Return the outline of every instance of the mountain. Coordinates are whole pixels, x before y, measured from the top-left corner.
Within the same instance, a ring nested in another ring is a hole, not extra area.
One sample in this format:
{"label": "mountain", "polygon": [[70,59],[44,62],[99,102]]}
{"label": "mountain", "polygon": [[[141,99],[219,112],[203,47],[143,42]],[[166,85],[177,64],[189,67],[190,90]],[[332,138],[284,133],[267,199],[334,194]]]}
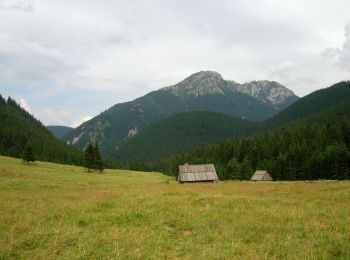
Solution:
{"label": "mountain", "polygon": [[36,158],[38,160],[55,162],[73,164],[81,164],[82,152],[73,147],[68,146],[66,143],[55,138],[49,130],[39,121],[19,106],[15,101],[10,98],[6,100],[0,95],[0,154],[3,155],[15,157],[21,157],[27,141],[30,141],[33,147]]}
{"label": "mountain", "polygon": [[117,160],[125,162],[129,161],[152,161],[159,160],[180,152],[190,150],[204,144],[215,143],[231,138],[237,138],[252,132],[254,129],[255,124],[245,120],[233,118],[224,114],[216,112],[185,112],[176,114],[158,122],[145,129],[136,136],[131,138],[118,149],[117,156]]}
{"label": "mountain", "polygon": [[61,138],[74,129],[74,128],[69,127],[65,126],[46,126],[47,128],[55,137],[60,138]]}
{"label": "mountain", "polygon": [[240,92],[245,93],[260,100],[273,106],[278,110],[282,110],[287,107],[298,99],[291,90],[288,89],[276,82],[272,81],[268,81],[264,80],[265,81],[253,81],[249,83],[240,84],[234,83],[236,82],[231,82],[235,89]]}
{"label": "mountain", "polygon": [[[237,120],[230,118],[226,122],[234,121],[235,123],[229,125],[224,125],[218,115],[214,113],[200,113],[190,112],[173,116],[152,125],[143,130],[138,136],[129,139],[123,143],[117,153],[117,159],[121,161],[133,161],[137,160],[150,161],[154,161],[171,156],[182,151],[188,151],[199,145],[217,142],[230,138],[239,138],[254,133],[262,132],[282,126],[284,127],[293,124],[319,123],[323,122],[334,114],[340,113],[346,111],[348,100],[350,100],[350,87],[348,82],[342,82],[325,89],[317,91],[301,99],[279,114],[272,118],[262,123],[249,123],[243,120]],[[222,132],[216,131],[222,127],[227,127],[227,134],[223,137]],[[204,130],[200,127],[205,121],[206,127]],[[218,116],[217,120],[214,115]],[[210,135],[210,139],[206,138]]]}
{"label": "mountain", "polygon": [[202,71],[192,75],[176,85],[170,86],[148,94],[132,101],[115,105],[89,121],[86,122],[66,135],[64,139],[82,150],[90,140],[98,141],[100,145],[102,153],[106,156],[113,157],[116,153],[120,145],[132,136],[137,134],[150,125],[177,113],[193,111],[209,111],[222,113],[233,117],[246,119],[253,121],[262,121],[276,114],[282,109],[299,98],[292,92],[279,84],[275,82],[261,81],[255,81],[250,83],[240,84],[230,81],[224,80],[221,75],[216,72],[206,71]]}
{"label": "mountain", "polygon": [[318,90],[300,99],[294,103],[284,110],[279,113],[275,116],[267,120],[263,124],[265,128],[272,128],[282,126],[302,120],[310,116],[320,113],[329,109],[337,105],[346,100],[350,99],[350,81],[344,81],[335,84],[330,87]]}
{"label": "mountain", "polygon": [[255,170],[268,170],[275,180],[299,180],[322,179],[350,179],[350,81],[338,83],[328,88],[317,91],[301,99],[273,118],[262,124],[272,124],[270,130],[235,140],[224,141],[219,144],[201,146],[188,152],[182,153],[159,162],[138,163],[128,166],[133,169],[145,169],[166,172],[170,174],[176,174],[178,165],[185,163],[214,163],[221,180],[228,179],[248,179]]}

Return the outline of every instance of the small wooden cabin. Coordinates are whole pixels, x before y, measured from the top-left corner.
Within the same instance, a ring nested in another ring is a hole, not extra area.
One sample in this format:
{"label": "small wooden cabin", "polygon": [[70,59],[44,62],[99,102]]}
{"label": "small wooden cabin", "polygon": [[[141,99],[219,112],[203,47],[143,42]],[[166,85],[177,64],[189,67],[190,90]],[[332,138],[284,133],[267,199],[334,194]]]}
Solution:
{"label": "small wooden cabin", "polygon": [[184,183],[203,182],[214,182],[218,180],[218,179],[216,171],[214,164],[192,165],[187,164],[183,165],[179,165],[179,173],[177,179],[180,183]]}
{"label": "small wooden cabin", "polygon": [[252,181],[271,181],[273,180],[269,173],[265,170],[259,170],[261,171],[256,171],[252,177],[251,178]]}

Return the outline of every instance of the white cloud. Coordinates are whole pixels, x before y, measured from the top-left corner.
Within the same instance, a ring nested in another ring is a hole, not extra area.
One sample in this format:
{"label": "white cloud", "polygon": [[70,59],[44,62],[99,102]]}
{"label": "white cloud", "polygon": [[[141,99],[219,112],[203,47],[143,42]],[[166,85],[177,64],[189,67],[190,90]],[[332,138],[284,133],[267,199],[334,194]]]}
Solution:
{"label": "white cloud", "polygon": [[350,20],[346,23],[345,30],[345,40],[341,48],[328,48],[323,52],[323,56],[328,59],[335,63],[338,67],[344,70],[350,71]]}
{"label": "white cloud", "polygon": [[68,59],[65,54],[53,48],[47,47],[37,42],[29,40],[23,37],[12,35],[8,33],[2,33],[0,36],[0,68],[1,82],[12,83],[23,83],[32,85],[45,83],[46,82],[52,82],[58,85],[62,82],[67,83],[72,77],[72,73],[74,73],[77,65],[70,64]]}
{"label": "white cloud", "polygon": [[92,118],[91,116],[83,116],[83,117],[76,115],[73,114],[69,111],[61,109],[47,108],[42,108],[44,109],[36,110],[35,109],[34,114],[38,116],[45,124],[46,125],[60,125],[65,126],[76,127],[83,123],[84,122]]}
{"label": "white cloud", "polygon": [[70,125],[75,128],[79,126],[85,122],[93,118],[91,117],[93,116],[84,116],[84,117],[72,123],[74,124]]}
{"label": "white cloud", "polygon": [[19,101],[19,105],[28,112],[31,113],[31,109],[27,102],[24,98],[20,98]]}

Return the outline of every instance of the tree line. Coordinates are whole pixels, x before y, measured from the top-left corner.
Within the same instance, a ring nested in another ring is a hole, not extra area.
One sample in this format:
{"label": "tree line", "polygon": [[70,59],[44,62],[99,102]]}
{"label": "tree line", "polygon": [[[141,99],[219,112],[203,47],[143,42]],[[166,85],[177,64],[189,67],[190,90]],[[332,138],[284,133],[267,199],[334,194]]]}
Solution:
{"label": "tree line", "polygon": [[255,170],[268,170],[274,180],[300,180],[323,179],[350,179],[350,118],[348,114],[344,113],[340,113],[328,118],[326,123],[320,124],[304,124],[275,130],[238,140],[231,140],[223,142],[219,144],[203,146],[190,152],[179,154],[169,159],[151,163],[139,161],[134,162],[128,165],[129,168],[140,170],[159,171],[172,175],[176,175],[178,171],[178,165],[186,163],[195,164],[214,163],[220,180],[239,179],[239,180],[250,179]]}

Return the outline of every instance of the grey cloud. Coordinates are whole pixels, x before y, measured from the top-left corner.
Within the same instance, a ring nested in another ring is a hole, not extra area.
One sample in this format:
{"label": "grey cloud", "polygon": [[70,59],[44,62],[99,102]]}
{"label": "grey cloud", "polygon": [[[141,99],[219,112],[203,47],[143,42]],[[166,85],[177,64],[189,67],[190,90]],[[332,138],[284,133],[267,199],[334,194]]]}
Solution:
{"label": "grey cloud", "polygon": [[0,35],[0,76],[1,74],[0,82],[34,84],[40,84],[44,82],[54,81],[57,82],[70,75],[77,69],[75,64],[69,64],[67,59],[64,54],[57,50],[52,48],[49,48],[37,42],[31,41],[25,38],[9,34],[4,33]]}
{"label": "grey cloud", "polygon": [[0,0],[0,10],[2,9],[9,10],[28,11],[33,11],[34,9],[34,0]]}
{"label": "grey cloud", "polygon": [[127,36],[128,35],[122,34],[114,33],[104,39],[103,38],[102,44],[105,45],[124,45],[131,44],[133,42],[132,39]]}
{"label": "grey cloud", "polygon": [[[341,30],[349,16],[350,1],[346,0],[323,1],[315,0],[306,1],[302,0],[244,0],[193,0],[189,1],[161,0],[140,1],[136,0],[107,0],[103,1],[89,0],[35,0],[35,11],[25,14],[8,10],[34,10],[34,1],[26,0],[0,0],[0,83],[30,85],[44,100],[43,93],[55,93],[62,90],[60,96],[69,96],[72,90],[88,92],[112,93],[116,96],[115,103],[135,98],[152,90],[176,83],[192,73],[201,70],[216,70],[226,78],[241,82],[261,79],[276,80],[291,88],[299,95],[304,95],[316,89],[349,77],[350,24],[346,28],[346,42],[341,39],[342,35],[333,33]],[[323,59],[320,54],[325,47],[330,46],[329,42],[344,43],[336,48],[331,48],[323,52]],[[35,103],[30,103],[36,112]],[[55,88],[58,84],[65,88]],[[326,12],[329,19],[323,18]]]}

